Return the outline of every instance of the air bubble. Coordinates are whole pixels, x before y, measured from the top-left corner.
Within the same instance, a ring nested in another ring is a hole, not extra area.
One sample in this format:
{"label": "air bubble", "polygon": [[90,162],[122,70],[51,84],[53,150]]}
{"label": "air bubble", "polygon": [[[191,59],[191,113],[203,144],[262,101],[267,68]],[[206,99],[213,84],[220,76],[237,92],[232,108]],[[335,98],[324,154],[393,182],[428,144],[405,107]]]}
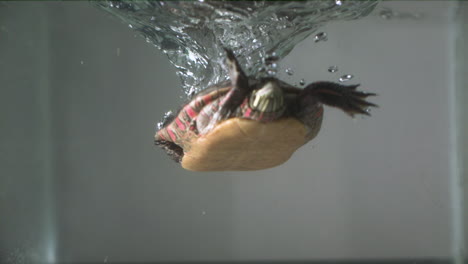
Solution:
{"label": "air bubble", "polygon": [[161,130],[164,126],[164,123],[162,122],[158,122],[157,125],[157,131]]}
{"label": "air bubble", "polygon": [[314,42],[316,43],[322,41],[327,41],[328,39],[327,34],[328,33],[322,32],[319,33],[314,36]]}
{"label": "air bubble", "polygon": [[305,80],[303,79],[302,78],[299,82],[299,83],[301,86],[305,85]]}
{"label": "air bubble", "polygon": [[265,61],[266,63],[271,62],[277,61],[279,58],[276,52],[271,52],[273,53],[266,54],[265,59]]}
{"label": "air bubble", "polygon": [[328,69],[328,72],[333,73],[337,72],[338,71],[338,67],[334,65],[332,67],[331,65]]}
{"label": "air bubble", "polygon": [[276,26],[276,28],[277,30],[281,30],[287,28],[287,26],[285,25],[280,25]]}
{"label": "air bubble", "polygon": [[385,8],[379,12],[379,16],[383,19],[385,20],[398,19],[409,19],[418,20],[422,18],[424,14],[420,13],[402,12],[392,11],[394,10],[387,8]]}
{"label": "air bubble", "polygon": [[133,25],[131,24],[129,24],[128,27],[133,29]]}
{"label": "air bubble", "polygon": [[336,0],[335,3],[336,5],[341,6],[342,5],[342,1],[340,0]]}
{"label": "air bubble", "polygon": [[294,73],[294,72],[291,68],[287,68],[285,71],[288,75],[292,76]]}
{"label": "air bubble", "polygon": [[345,74],[347,75],[342,75],[339,79],[340,82],[343,82],[351,80],[354,76],[349,74]]}
{"label": "air bubble", "polygon": [[386,10],[382,10],[379,14],[379,16],[383,19],[388,20],[392,19],[394,15],[392,11],[388,9],[384,9]]}
{"label": "air bubble", "polygon": [[[186,94],[187,94],[189,98],[191,98],[199,92],[199,91],[195,86],[191,86]],[[190,77],[190,74],[186,74],[189,75]]]}

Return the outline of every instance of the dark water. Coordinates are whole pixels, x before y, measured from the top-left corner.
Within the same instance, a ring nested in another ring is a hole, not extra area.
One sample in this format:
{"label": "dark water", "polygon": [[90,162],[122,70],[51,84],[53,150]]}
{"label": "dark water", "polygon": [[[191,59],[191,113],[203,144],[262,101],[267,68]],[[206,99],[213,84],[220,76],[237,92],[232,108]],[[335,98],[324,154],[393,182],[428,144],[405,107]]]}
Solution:
{"label": "dark water", "polygon": [[176,68],[186,95],[190,95],[211,85],[227,79],[226,73],[223,67],[224,55],[223,47],[233,49],[244,68],[249,74],[260,74],[275,75],[278,67],[277,61],[283,58],[301,41],[316,32],[315,41],[327,41],[326,33],[317,31],[322,25],[333,21],[358,19],[369,14],[375,7],[379,1],[321,1],[157,1],[98,1],[94,3],[119,18],[131,28],[139,32],[147,41],[163,51]]}

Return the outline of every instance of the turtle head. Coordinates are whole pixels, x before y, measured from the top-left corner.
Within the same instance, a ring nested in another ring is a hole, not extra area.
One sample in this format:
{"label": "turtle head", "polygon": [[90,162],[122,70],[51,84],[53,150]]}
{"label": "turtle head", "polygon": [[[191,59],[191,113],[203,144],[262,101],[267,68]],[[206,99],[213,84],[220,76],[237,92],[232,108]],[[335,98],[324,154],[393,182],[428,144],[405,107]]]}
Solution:
{"label": "turtle head", "polygon": [[251,95],[249,101],[249,105],[251,109],[256,111],[269,113],[274,112],[279,112],[283,110],[285,106],[283,92],[281,88],[278,83],[274,80],[268,80],[258,89],[254,90]]}

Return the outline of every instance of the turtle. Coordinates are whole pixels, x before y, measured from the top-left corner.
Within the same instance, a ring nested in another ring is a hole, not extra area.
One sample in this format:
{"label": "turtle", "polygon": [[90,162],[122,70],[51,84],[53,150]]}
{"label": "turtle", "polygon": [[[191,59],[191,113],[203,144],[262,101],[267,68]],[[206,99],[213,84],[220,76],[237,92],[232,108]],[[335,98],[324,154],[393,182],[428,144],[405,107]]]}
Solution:
{"label": "turtle", "polygon": [[242,171],[266,169],[280,165],[287,161],[297,149],[316,137],[321,127],[323,117],[324,105],[339,108],[353,118],[355,114],[370,115],[369,108],[378,106],[365,99],[376,94],[357,90],[359,84],[347,85],[326,81],[314,82],[302,88],[291,85],[274,77],[264,77],[246,76],[232,50],[225,48],[227,67],[230,79],[205,89],[194,95],[190,101],[183,105],[177,113],[166,118],[162,126],[155,134],[155,144],[163,148],[169,156],[187,170],[194,171]]}

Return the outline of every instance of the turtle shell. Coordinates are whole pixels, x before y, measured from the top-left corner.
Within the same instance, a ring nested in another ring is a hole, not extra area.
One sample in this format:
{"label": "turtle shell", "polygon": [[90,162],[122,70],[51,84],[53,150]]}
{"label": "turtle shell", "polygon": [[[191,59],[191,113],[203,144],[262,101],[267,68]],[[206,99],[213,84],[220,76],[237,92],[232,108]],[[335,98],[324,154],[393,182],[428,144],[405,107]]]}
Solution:
{"label": "turtle shell", "polygon": [[[166,126],[156,133],[156,142],[171,142],[175,143],[169,146],[169,153],[178,147],[182,148],[172,155],[175,160],[181,163],[182,168],[193,171],[253,170],[270,168],[281,164],[288,160],[295,151],[314,137],[320,128],[323,109],[320,105],[313,131],[307,128],[304,123],[288,114],[290,111],[259,112],[249,108],[249,97],[245,98],[238,108],[230,114],[229,118],[224,119],[211,128],[205,129],[213,119],[215,114],[219,112],[221,106],[232,87],[229,83],[210,88],[198,94],[178,112],[177,116]],[[296,97],[298,91],[284,88],[282,97],[289,103]]]}
{"label": "turtle shell", "polygon": [[236,117],[223,121],[207,134],[199,137],[192,137],[190,150],[185,153],[181,161],[181,165],[185,169],[193,171],[255,170],[265,169],[280,165],[287,161],[296,150],[311,139],[307,135],[307,130],[303,123],[295,118],[282,118],[278,120],[270,122],[260,122],[253,120]]}

